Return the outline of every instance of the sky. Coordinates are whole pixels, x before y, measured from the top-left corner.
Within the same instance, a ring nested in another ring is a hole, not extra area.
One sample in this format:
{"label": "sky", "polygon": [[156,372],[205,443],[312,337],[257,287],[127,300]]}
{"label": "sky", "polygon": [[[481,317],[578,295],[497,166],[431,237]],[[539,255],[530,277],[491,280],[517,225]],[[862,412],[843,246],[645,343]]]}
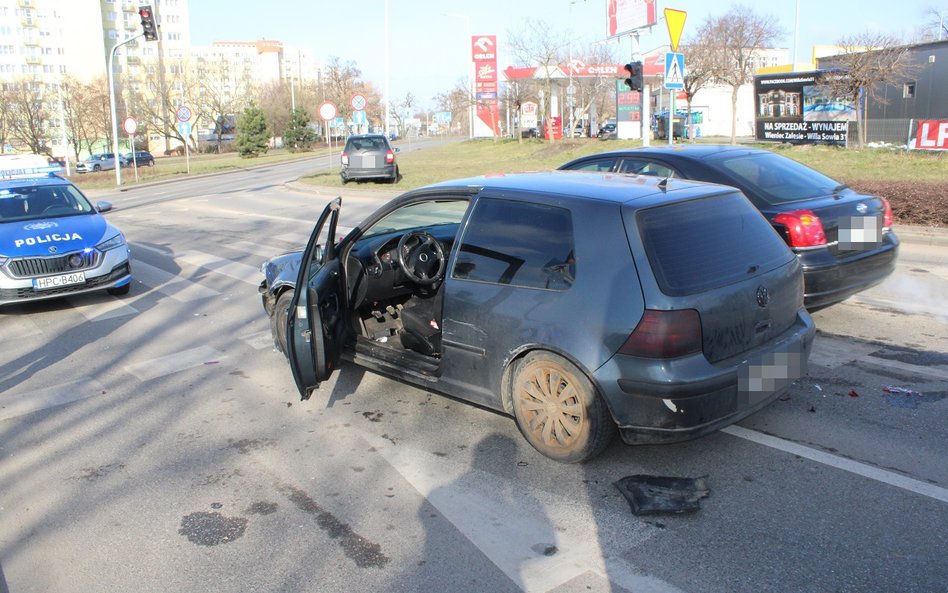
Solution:
{"label": "sky", "polygon": [[[215,41],[251,41],[263,39],[280,40],[286,49],[310,48],[316,60],[324,65],[334,56],[358,66],[365,79],[384,91],[385,69],[385,6],[388,2],[390,96],[395,103],[410,92],[421,108],[435,108],[435,95],[449,90],[466,79],[471,64],[469,35],[498,35],[498,67],[502,70],[513,62],[505,50],[505,38],[522,31],[526,19],[540,20],[554,32],[568,34],[581,46],[601,41],[612,46],[620,64],[632,56],[632,42],[628,36],[618,40],[606,40],[606,0],[479,0],[468,2],[449,0],[276,0],[265,2],[245,0],[190,0],[192,45],[209,45]],[[833,44],[843,38],[868,31],[890,34],[909,40],[926,21],[925,10],[931,6],[948,13],[948,0],[772,0],[766,3],[747,0],[741,4],[724,0],[657,0],[659,22],[651,30],[640,33],[640,46],[643,53],[670,43],[663,13],[665,7],[688,12],[681,37],[684,44],[708,17],[724,15],[734,4],[750,5],[757,14],[774,16],[786,32],[778,44],[793,53],[797,3],[800,11],[796,62],[808,62],[813,44]]]}

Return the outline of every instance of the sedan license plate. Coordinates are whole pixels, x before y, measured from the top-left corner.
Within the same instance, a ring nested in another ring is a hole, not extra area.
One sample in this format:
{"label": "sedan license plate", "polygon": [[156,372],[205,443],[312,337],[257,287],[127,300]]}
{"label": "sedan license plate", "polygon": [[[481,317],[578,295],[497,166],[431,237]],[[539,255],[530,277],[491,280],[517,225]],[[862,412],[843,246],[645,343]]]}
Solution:
{"label": "sedan license plate", "polygon": [[79,284],[85,283],[86,280],[84,272],[76,272],[76,273],[33,279],[33,286],[34,290],[43,290],[56,288],[64,286]]}

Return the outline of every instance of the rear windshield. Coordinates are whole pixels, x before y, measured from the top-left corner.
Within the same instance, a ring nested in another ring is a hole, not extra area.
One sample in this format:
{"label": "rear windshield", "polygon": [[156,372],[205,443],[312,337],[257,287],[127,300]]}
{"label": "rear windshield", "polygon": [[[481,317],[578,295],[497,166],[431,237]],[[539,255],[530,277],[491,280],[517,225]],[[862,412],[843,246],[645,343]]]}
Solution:
{"label": "rear windshield", "polygon": [[794,160],[768,152],[741,155],[728,157],[726,152],[719,156],[713,157],[708,161],[726,176],[735,180],[737,186],[742,187],[772,204],[802,200],[831,194],[840,184],[836,181]]}
{"label": "rear windshield", "polygon": [[771,270],[790,261],[794,256],[773,228],[742,194],[733,193],[644,209],[637,214],[636,221],[650,263],[662,291],[669,296],[691,295],[737,282]]}

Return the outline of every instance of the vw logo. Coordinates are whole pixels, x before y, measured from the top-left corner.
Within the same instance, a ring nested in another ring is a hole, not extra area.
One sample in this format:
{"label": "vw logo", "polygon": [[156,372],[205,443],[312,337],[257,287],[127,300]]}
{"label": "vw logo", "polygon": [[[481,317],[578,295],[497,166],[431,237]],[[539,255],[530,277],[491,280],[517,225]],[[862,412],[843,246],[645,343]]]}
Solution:
{"label": "vw logo", "polygon": [[44,230],[58,227],[58,224],[54,222],[39,222],[26,225],[22,228],[25,230]]}
{"label": "vw logo", "polygon": [[866,203],[862,202],[861,202],[856,205],[856,209],[858,213],[863,214],[864,214],[868,211],[868,207]]}
{"label": "vw logo", "polygon": [[769,303],[769,293],[766,287],[762,286],[759,286],[756,292],[756,299],[758,306],[762,308],[766,307]]}
{"label": "vw logo", "polygon": [[55,246],[49,246],[48,249],[49,253],[54,254],[58,252],[58,248]]}

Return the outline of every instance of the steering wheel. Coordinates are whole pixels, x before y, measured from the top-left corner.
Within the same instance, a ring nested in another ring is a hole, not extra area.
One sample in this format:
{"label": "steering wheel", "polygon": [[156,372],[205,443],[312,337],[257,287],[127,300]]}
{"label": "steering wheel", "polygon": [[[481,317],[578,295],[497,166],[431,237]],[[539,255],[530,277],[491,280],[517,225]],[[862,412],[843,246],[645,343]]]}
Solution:
{"label": "steering wheel", "polygon": [[433,285],[444,277],[446,266],[446,259],[442,245],[434,236],[424,231],[414,231],[404,234],[399,241],[397,248],[399,266],[410,281],[423,285]]}

